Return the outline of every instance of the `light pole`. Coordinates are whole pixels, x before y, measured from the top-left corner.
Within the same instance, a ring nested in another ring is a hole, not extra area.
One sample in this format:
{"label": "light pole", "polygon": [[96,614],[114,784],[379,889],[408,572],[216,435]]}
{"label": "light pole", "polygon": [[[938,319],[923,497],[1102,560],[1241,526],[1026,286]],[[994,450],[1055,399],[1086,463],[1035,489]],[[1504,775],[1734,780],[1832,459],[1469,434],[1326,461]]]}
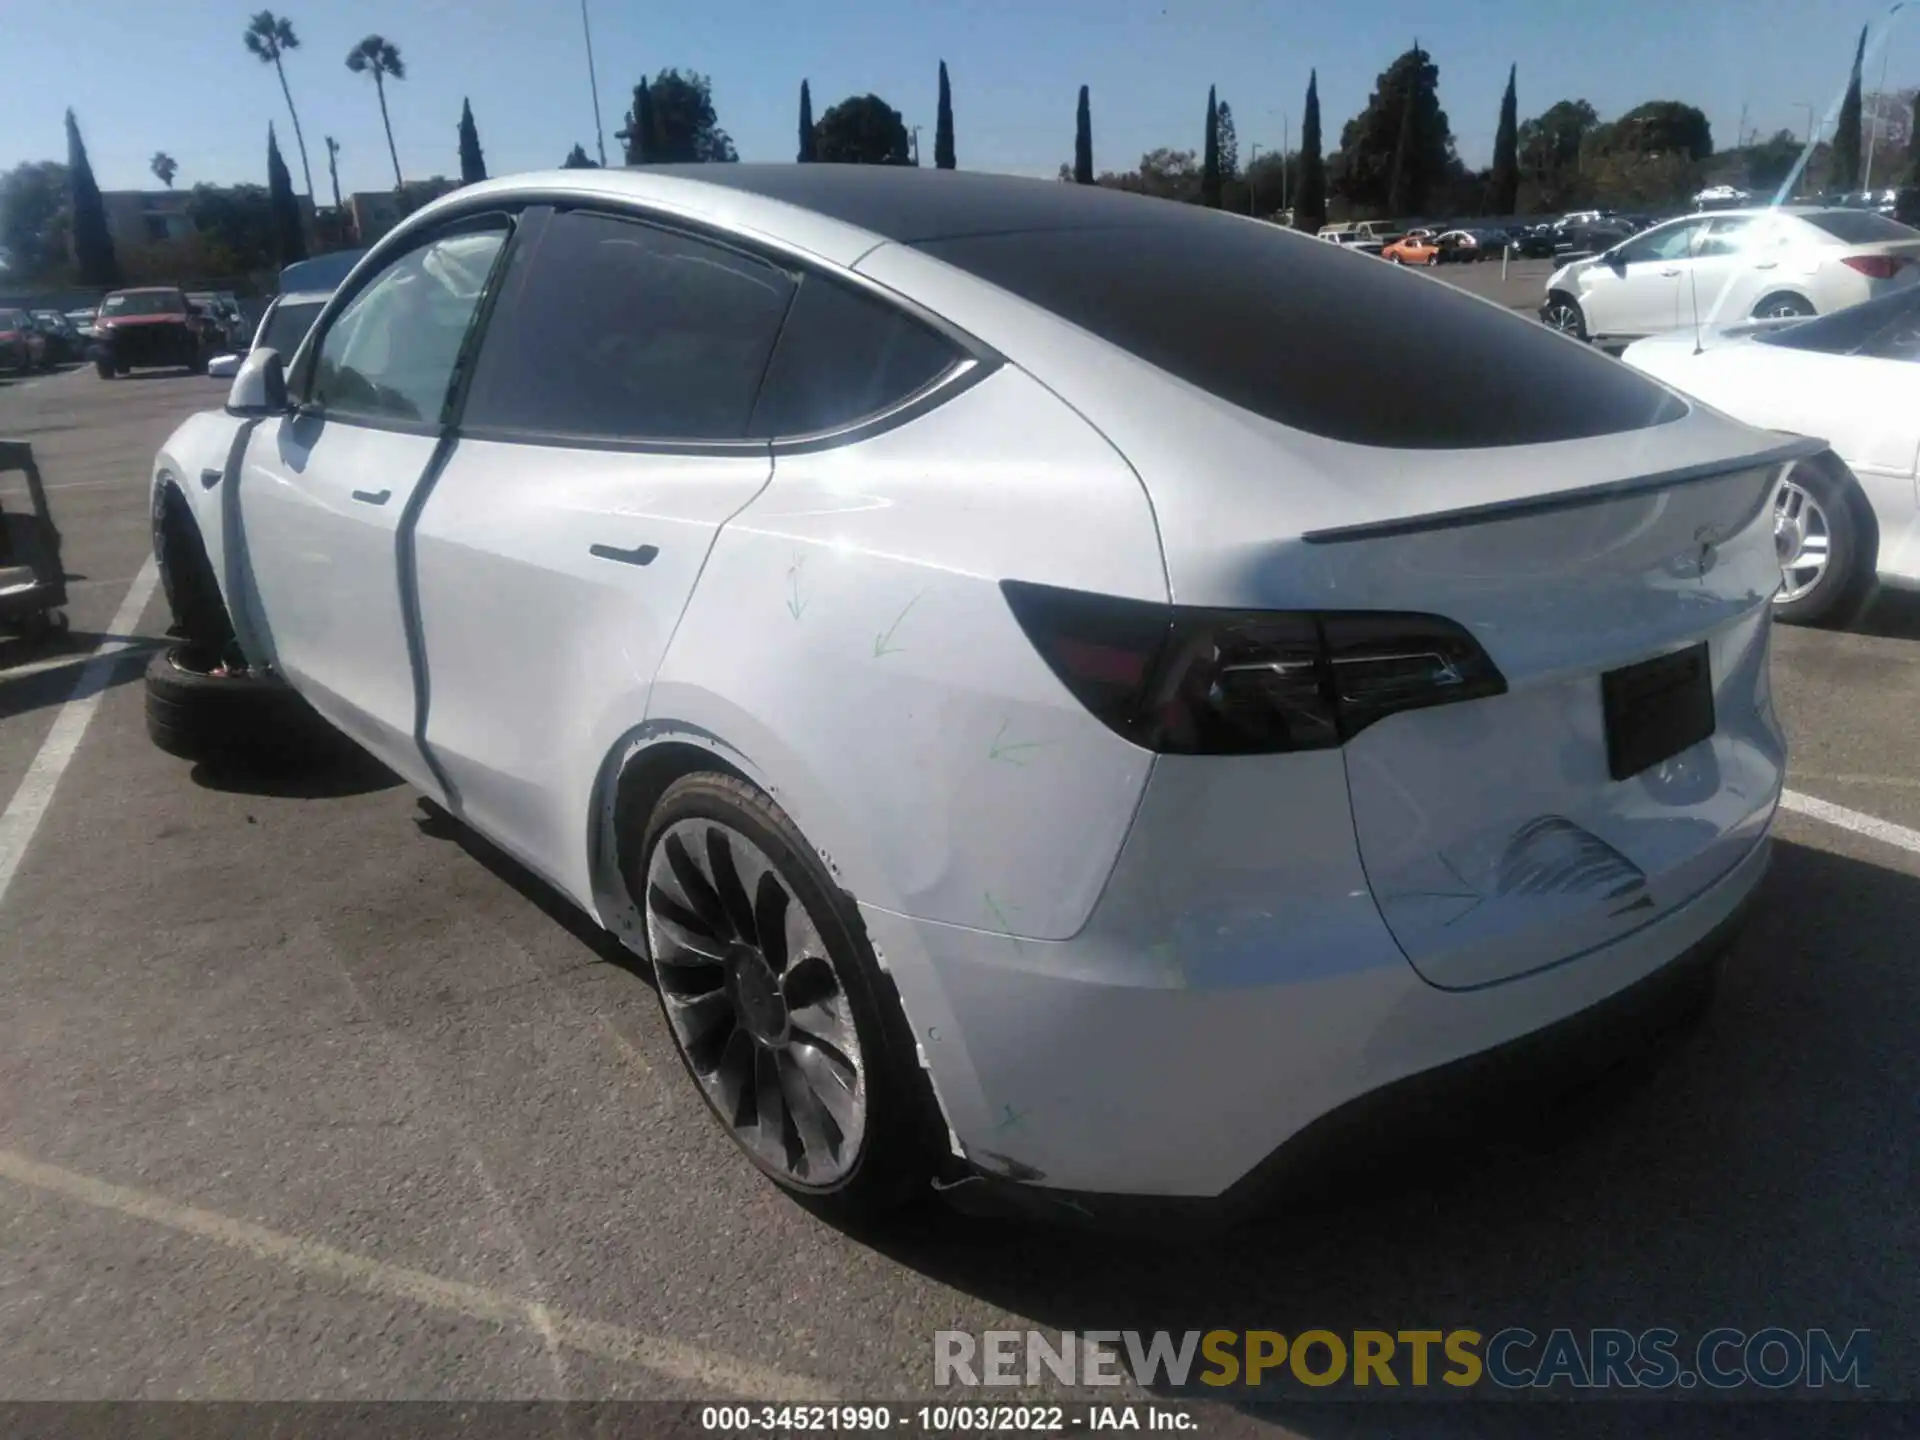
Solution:
{"label": "light pole", "polygon": [[604,132],[597,90],[597,79],[586,0],[580,0],[581,15],[588,59],[590,84],[595,122],[596,145],[600,166],[605,169],[607,163],[604,141]]}
{"label": "light pole", "polygon": [[[1878,89],[1875,96],[1876,104],[1864,166],[1862,181],[1862,191],[1871,194],[1870,182],[1875,147],[1877,143],[1881,112],[1884,106],[1887,65],[1890,51],[1887,32],[1882,33],[1882,70]],[[1898,0],[1888,11],[1887,22],[1890,29],[1892,17],[1905,7],[1905,0]]]}
{"label": "light pole", "polygon": [[1255,188],[1254,173],[1261,147],[1258,142],[1253,142],[1250,147],[1246,178],[1248,197],[1248,216],[1255,216],[1255,203],[1254,194]]}

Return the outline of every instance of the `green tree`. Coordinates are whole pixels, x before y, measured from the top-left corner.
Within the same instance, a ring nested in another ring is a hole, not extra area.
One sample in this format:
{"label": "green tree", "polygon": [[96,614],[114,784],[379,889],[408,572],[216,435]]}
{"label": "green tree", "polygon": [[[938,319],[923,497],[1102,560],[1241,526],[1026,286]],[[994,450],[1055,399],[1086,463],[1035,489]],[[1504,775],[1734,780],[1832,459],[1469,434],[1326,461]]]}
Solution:
{"label": "green tree", "polygon": [[469,100],[463,98],[463,108],[458,125],[458,145],[462,184],[472,184],[487,179],[487,172]]}
{"label": "green tree", "polygon": [[298,48],[300,43],[290,21],[266,9],[252,15],[243,37],[247,50],[263,63],[271,63],[276,70],[295,131],[297,145],[302,161],[306,192],[311,200],[313,190],[304,139],[284,71],[283,57],[286,52]]}
{"label": "green tree", "polygon": [[1501,102],[1494,146],[1490,206],[1494,214],[1504,216],[1516,213],[1519,184],[1517,109],[1517,65],[1512,65]]}
{"label": "green tree", "polygon": [[33,278],[54,274],[65,266],[68,254],[70,181],[66,166],[54,161],[23,162],[0,175],[0,255],[15,278]]}
{"label": "green tree", "polygon": [[73,111],[69,107],[65,116],[69,152],[67,167],[70,185],[69,212],[72,218],[72,239],[78,279],[83,285],[104,287],[119,283],[120,269],[101,197]]}
{"label": "green tree", "polygon": [[1391,211],[1397,215],[1414,215],[1424,207],[1429,191],[1444,180],[1453,154],[1453,141],[1447,116],[1438,103],[1438,68],[1418,45],[1399,56],[1378,78],[1366,108],[1343,127],[1340,150],[1331,165],[1330,186],[1357,207]]}
{"label": "green tree", "polygon": [[272,212],[278,263],[281,268],[307,258],[303,219],[293,190],[290,176],[278,146],[273,127],[270,121],[267,163],[269,200]]}
{"label": "green tree", "polygon": [[1609,142],[1605,148],[1616,150],[1631,150],[1648,157],[1682,155],[1693,161],[1704,161],[1714,153],[1711,129],[1705,114],[1697,108],[1677,101],[1649,101],[1633,108],[1613,123]]}
{"label": "green tree", "polygon": [[943,59],[939,64],[935,149],[935,163],[937,168],[948,170],[956,168],[954,129],[949,79],[946,65]]}
{"label": "green tree", "polygon": [[1860,185],[1862,136],[1862,68],[1868,27],[1862,26],[1847,88],[1839,111],[1833,138],[1833,158],[1830,183],[1832,188],[1842,191],[1851,191]]}
{"label": "green tree", "polygon": [[1748,145],[1741,156],[1742,176],[1747,186],[1759,191],[1774,192],[1788,179],[1799,159],[1803,146],[1801,138],[1787,129],[1779,129],[1769,139]]}
{"label": "green tree", "polygon": [[1221,177],[1218,112],[1215,87],[1210,87],[1205,119],[1203,159],[1200,192],[1200,203],[1210,208],[1219,208],[1221,201]]}
{"label": "green tree", "polygon": [[816,126],[817,156],[823,162],[896,165],[909,165],[909,139],[902,116],[877,95],[853,96],[827,109]]}
{"label": "green tree", "polygon": [[1072,175],[1075,182],[1081,184],[1094,184],[1090,108],[1090,92],[1088,86],[1082,85],[1079,91],[1076,114],[1075,156]]}
{"label": "green tree", "polygon": [[599,168],[593,160],[589,158],[582,145],[576,143],[563,162],[561,168],[572,169]]}
{"label": "green tree", "polygon": [[1237,131],[1229,103],[1222,99],[1217,105],[1216,132],[1219,154],[1219,166],[1223,183],[1238,178],[1240,171]]}
{"label": "green tree", "polygon": [[628,113],[626,128],[615,135],[625,143],[628,164],[735,162],[739,159],[729,135],[718,126],[709,76],[666,67],[650,81],[643,79],[635,89],[633,107]]}
{"label": "green tree", "polygon": [[796,163],[813,163],[816,159],[815,128],[809,82],[803,78],[800,94],[798,129],[799,144]]}
{"label": "green tree", "polygon": [[1551,210],[1572,208],[1585,198],[1580,159],[1587,139],[1600,125],[1598,114],[1587,100],[1560,100],[1540,115],[1520,124],[1517,133],[1517,156],[1522,185],[1532,209]]}
{"label": "green tree", "polygon": [[1322,149],[1322,129],[1316,70],[1311,72],[1303,119],[1300,158],[1300,182],[1294,206],[1296,228],[1314,234],[1326,223],[1327,209],[1326,169]]}
{"label": "green tree", "polygon": [[163,151],[156,151],[150,162],[150,171],[160,180],[167,189],[171,190],[178,170],[177,162]]}
{"label": "green tree", "polygon": [[345,62],[348,69],[355,74],[370,74],[374,81],[398,191],[404,186],[391,127],[384,87],[385,79],[390,76],[396,80],[404,80],[406,71],[403,60],[396,46],[378,34],[369,34],[349,51]]}
{"label": "green tree", "polygon": [[1920,91],[1916,91],[1910,125],[1908,143],[1908,171],[1906,179],[1907,187],[1920,188]]}
{"label": "green tree", "polygon": [[198,233],[210,267],[218,271],[245,272],[273,268],[278,248],[277,218],[273,199],[267,187],[246,184],[223,187],[201,184],[194,187],[188,200],[188,213]]}
{"label": "green tree", "polygon": [[657,141],[649,81],[643,78],[634,89],[632,105],[627,114],[624,128],[614,135],[623,144],[626,164],[630,166],[656,163]]}

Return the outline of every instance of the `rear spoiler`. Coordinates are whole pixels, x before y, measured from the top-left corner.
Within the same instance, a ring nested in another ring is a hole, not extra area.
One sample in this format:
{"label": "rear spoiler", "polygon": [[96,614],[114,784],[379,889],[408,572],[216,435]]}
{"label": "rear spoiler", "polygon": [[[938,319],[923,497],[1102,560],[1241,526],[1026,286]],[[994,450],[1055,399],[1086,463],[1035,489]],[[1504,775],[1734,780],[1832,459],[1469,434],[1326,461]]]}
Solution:
{"label": "rear spoiler", "polygon": [[1584,507],[1630,494],[1671,488],[1807,458],[1827,451],[1827,442],[1815,438],[1782,435],[1780,444],[1760,453],[1546,494],[1484,504],[1408,518],[1312,531],[1300,537],[1305,544],[1339,544],[1457,528],[1496,517],[1505,519]]}

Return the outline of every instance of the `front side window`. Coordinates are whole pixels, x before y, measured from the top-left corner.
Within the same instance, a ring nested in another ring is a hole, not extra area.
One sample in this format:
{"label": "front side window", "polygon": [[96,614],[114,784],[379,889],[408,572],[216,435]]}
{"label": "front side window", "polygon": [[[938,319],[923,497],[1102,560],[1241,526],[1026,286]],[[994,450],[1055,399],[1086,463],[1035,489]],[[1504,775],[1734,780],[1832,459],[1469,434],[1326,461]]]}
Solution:
{"label": "front side window", "polygon": [[1620,259],[1629,264],[1658,261],[1667,262],[1689,258],[1693,252],[1693,246],[1704,226],[1704,222],[1694,220],[1681,222],[1647,232],[1622,246],[1618,252]]}
{"label": "front side window", "polygon": [[471,433],[509,432],[565,439],[736,441],[745,437],[758,388],[795,288],[791,276],[764,261],[723,245],[636,221],[582,212],[555,213],[536,243],[516,261],[479,355],[462,422]]}
{"label": "front side window", "polygon": [[503,228],[458,234],[435,240],[395,260],[355,296],[321,338],[307,401],[329,417],[436,424],[441,418],[460,351],[507,231]]}
{"label": "front side window", "polygon": [[794,436],[841,428],[903,402],[950,369],[961,357],[951,343],[928,327],[875,296],[813,273],[803,278],[767,369],[749,432],[755,438]]}

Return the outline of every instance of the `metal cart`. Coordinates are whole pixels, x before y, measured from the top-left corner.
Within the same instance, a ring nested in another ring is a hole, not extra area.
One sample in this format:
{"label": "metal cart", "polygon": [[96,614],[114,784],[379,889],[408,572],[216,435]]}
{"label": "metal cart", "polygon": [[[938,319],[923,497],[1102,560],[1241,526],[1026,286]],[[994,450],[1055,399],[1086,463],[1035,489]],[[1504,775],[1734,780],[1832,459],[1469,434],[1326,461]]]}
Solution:
{"label": "metal cart", "polygon": [[67,629],[65,574],[61,557],[61,537],[51,518],[45,488],[29,442],[0,439],[0,475],[15,472],[24,474],[31,513],[12,513],[0,502],[0,631],[36,640]]}

